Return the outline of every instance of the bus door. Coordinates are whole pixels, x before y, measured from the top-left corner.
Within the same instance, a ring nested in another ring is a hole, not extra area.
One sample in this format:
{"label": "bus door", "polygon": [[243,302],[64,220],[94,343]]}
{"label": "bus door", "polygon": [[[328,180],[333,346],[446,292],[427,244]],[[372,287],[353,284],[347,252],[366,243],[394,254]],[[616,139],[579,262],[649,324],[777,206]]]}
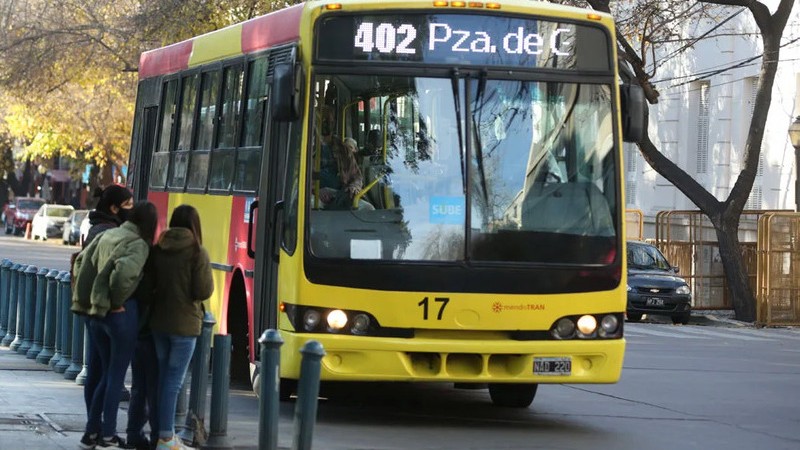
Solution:
{"label": "bus door", "polygon": [[[254,330],[250,345],[257,349],[257,341],[263,331],[270,328],[277,328],[277,279],[281,240],[281,225],[283,218],[283,196],[286,179],[286,165],[288,151],[298,143],[294,137],[299,129],[299,121],[276,120],[272,110],[268,107],[266,118],[267,127],[258,199],[251,207],[255,220],[248,241],[248,254],[255,258],[253,304],[253,324]],[[293,59],[293,55],[287,51],[280,50],[270,55],[269,75],[273,74],[273,64]],[[270,87],[267,97],[273,95]]]}
{"label": "bus door", "polygon": [[136,109],[142,111],[141,117],[137,117],[134,126],[137,132],[132,143],[128,166],[128,176],[127,184],[134,194],[136,201],[147,200],[150,171],[150,163],[155,144],[158,121],[159,79],[141,81],[137,97],[137,103],[151,106]]}

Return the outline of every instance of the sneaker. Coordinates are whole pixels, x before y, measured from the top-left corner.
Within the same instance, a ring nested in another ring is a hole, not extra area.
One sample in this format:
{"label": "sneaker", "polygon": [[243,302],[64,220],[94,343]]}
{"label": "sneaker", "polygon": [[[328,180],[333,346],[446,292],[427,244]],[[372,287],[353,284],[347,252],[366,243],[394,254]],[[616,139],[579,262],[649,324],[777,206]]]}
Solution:
{"label": "sneaker", "polygon": [[98,438],[96,433],[92,434],[88,433],[84,433],[80,441],[79,446],[80,450],[91,450],[95,449],[98,443]]}
{"label": "sneaker", "polygon": [[97,443],[97,447],[104,448],[111,448],[124,449],[128,448],[126,443],[123,439],[118,436],[114,436],[110,438],[103,438],[99,439]]}
{"label": "sneaker", "polygon": [[156,450],[193,450],[194,448],[185,445],[181,439],[174,435],[171,439],[159,439],[157,445]]}
{"label": "sneaker", "polygon": [[120,447],[124,449],[141,450],[151,450],[154,446],[150,442],[146,436],[140,436],[134,439],[129,438],[124,446]]}

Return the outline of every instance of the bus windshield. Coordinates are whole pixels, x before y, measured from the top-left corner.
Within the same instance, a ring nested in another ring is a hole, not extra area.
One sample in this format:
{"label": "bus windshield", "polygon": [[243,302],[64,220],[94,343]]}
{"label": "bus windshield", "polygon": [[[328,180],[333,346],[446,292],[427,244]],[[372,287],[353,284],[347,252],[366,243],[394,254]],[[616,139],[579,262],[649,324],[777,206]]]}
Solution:
{"label": "bus windshield", "polygon": [[611,85],[479,78],[433,78],[406,76],[326,75],[315,78],[314,130],[309,153],[314,175],[310,188],[310,251],[316,257],[399,261],[502,262],[588,264],[607,264],[613,262],[617,246],[615,145],[613,131]]}

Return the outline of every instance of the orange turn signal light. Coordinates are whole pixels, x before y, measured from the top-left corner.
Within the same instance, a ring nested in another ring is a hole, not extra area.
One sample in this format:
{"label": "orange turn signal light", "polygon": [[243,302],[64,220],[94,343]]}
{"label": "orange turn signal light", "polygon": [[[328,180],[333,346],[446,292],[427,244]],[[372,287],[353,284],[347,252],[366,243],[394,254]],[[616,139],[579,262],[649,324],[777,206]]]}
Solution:
{"label": "orange turn signal light", "polygon": [[587,18],[591,20],[601,20],[602,18],[602,16],[598,14],[592,13],[591,13],[587,15]]}
{"label": "orange turn signal light", "polygon": [[444,7],[448,6],[448,2],[446,1],[434,1],[433,4],[434,7]]}
{"label": "orange turn signal light", "polygon": [[330,10],[341,10],[342,8],[342,4],[340,3],[330,3],[325,5],[325,9]]}
{"label": "orange turn signal light", "polygon": [[466,7],[466,2],[464,1],[452,1],[450,4],[451,7],[457,7],[461,8]]}
{"label": "orange turn signal light", "polygon": [[501,7],[500,3],[493,2],[490,2],[486,3],[486,8],[489,9],[501,9]]}

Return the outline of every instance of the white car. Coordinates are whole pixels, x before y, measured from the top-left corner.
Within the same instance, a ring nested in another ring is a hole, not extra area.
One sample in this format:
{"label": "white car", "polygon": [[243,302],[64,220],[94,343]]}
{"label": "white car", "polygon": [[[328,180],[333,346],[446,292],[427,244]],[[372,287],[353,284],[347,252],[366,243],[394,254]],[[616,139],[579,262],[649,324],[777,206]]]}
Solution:
{"label": "white car", "polygon": [[58,205],[46,204],[41,206],[32,219],[31,232],[32,239],[40,239],[45,240],[49,237],[54,236],[61,236],[63,232],[63,226],[68,217],[72,214],[74,207],[67,205]]}

